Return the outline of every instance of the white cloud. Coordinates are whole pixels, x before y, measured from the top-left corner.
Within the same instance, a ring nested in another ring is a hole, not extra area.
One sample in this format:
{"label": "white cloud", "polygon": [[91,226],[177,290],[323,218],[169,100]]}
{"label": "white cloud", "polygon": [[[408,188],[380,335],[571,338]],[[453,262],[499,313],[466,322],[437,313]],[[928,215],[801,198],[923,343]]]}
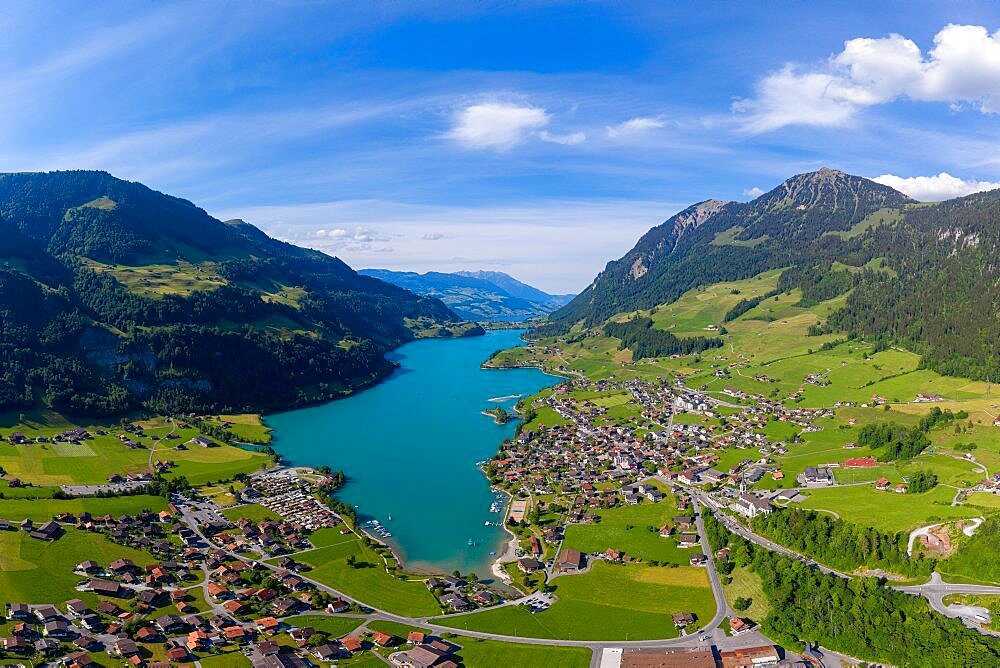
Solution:
{"label": "white cloud", "polygon": [[920,201],[939,201],[967,195],[974,193],[1000,188],[1000,182],[978,181],[971,179],[965,180],[954,176],[946,172],[942,172],[935,176],[902,177],[890,174],[881,175],[872,179],[877,182],[891,187]]}
{"label": "white cloud", "polygon": [[565,145],[573,145],[581,143],[586,140],[586,135],[582,132],[576,132],[562,135],[550,133],[543,130],[537,135],[541,140],[547,142]]}
{"label": "white cloud", "polygon": [[607,133],[609,137],[614,138],[625,135],[634,134],[638,134],[649,130],[661,128],[665,126],[665,121],[659,117],[636,117],[616,125],[606,127]]}
{"label": "white cloud", "polygon": [[755,186],[750,188],[743,191],[743,195],[753,198],[759,197],[765,193],[765,190]]}
{"label": "white cloud", "polygon": [[901,98],[918,101],[947,103],[956,108],[970,106],[984,113],[1000,113],[1000,31],[990,34],[985,27],[948,24],[935,35],[933,47],[924,55],[916,43],[896,33],[883,38],[858,38],[845,41],[844,50],[813,68],[789,63],[757,83],[755,98],[735,100],[731,109],[742,116],[744,129],[753,133],[765,132],[791,125],[838,126],[846,124],[858,110],[869,106],[888,103]]}
{"label": "white cloud", "polygon": [[421,240],[430,241],[435,241],[443,239],[445,235],[441,233],[426,233],[420,236]]}
{"label": "white cloud", "polygon": [[458,113],[453,126],[446,136],[469,148],[488,148],[498,150],[506,150],[524,141],[529,134],[546,126],[550,119],[546,111],[542,108],[495,102],[470,105]]}

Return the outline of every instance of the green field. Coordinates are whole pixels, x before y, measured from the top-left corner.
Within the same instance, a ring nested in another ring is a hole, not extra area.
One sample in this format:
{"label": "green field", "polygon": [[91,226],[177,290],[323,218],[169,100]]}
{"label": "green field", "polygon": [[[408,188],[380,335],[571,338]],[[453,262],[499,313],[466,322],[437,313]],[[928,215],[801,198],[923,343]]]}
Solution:
{"label": "green field", "polygon": [[741,567],[733,570],[731,574],[732,580],[731,584],[723,584],[726,599],[731,607],[737,598],[747,598],[753,602],[747,610],[737,613],[760,623],[765,618],[770,610],[769,602],[762,588],[760,577],[747,567]]}
{"label": "green field", "polygon": [[224,509],[222,514],[228,519],[234,522],[240,519],[246,518],[256,522],[267,520],[279,521],[281,519],[278,514],[262,506],[255,504],[248,504],[235,507]]}
{"label": "green field", "polygon": [[363,619],[323,615],[302,615],[284,619],[287,624],[297,627],[313,627],[319,632],[325,633],[333,638],[339,638],[351,633],[366,621]]}
{"label": "green field", "polygon": [[97,597],[93,594],[75,591],[75,586],[84,578],[72,572],[76,565],[85,560],[92,559],[105,566],[116,558],[128,558],[139,565],[148,565],[156,562],[152,556],[140,551],[113,543],[98,534],[69,529],[62,537],[52,543],[31,538],[24,532],[0,532],[0,603],[59,603],[72,598],[80,598],[91,604],[96,604]]}
{"label": "green field", "polygon": [[230,423],[226,430],[239,440],[255,444],[266,444],[271,442],[271,428],[265,425],[260,415],[256,414],[225,414],[205,419],[207,423],[221,428],[224,423]]}
{"label": "green field", "polygon": [[834,511],[845,521],[875,528],[888,532],[909,531],[919,527],[949,519],[973,518],[980,515],[980,511],[974,508],[950,505],[955,493],[954,489],[940,485],[923,494],[899,494],[889,491],[877,492],[873,486],[863,486],[819,488],[804,491],[808,498],[800,504],[803,508]]}
{"label": "green field", "polygon": [[452,640],[462,645],[457,654],[462,660],[462,665],[468,668],[494,668],[498,666],[543,666],[547,668],[585,668],[590,665],[592,653],[590,649],[575,647],[548,647],[460,637]]}
{"label": "green field", "polygon": [[137,266],[104,264],[93,260],[86,260],[87,266],[95,272],[110,275],[132,292],[145,297],[156,298],[171,295],[186,297],[198,291],[210,291],[227,284],[226,280],[215,272],[213,263],[192,264],[183,260],[177,260],[175,264],[153,264]]}
{"label": "green field", "polygon": [[645,500],[634,506],[622,506],[596,512],[602,518],[598,524],[574,524],[567,527],[564,546],[576,549],[586,553],[602,553],[608,549],[615,549],[646,561],[655,560],[662,563],[688,564],[692,549],[678,549],[676,535],[666,538],[659,536],[660,527],[672,524],[672,518],[678,514],[673,497],[667,493],[663,501],[656,503]]}
{"label": "green field", "polygon": [[[254,472],[271,461],[267,456],[224,445],[208,448],[184,444],[201,433],[195,428],[179,429],[161,418],[140,421],[148,438],[133,437],[145,447],[141,448],[128,448],[116,437],[124,432],[120,427],[109,425],[81,425],[93,433],[100,429],[108,431],[106,436],[97,436],[79,445],[63,443],[34,443],[27,445],[0,444],[0,464],[7,473],[7,477],[38,485],[97,484],[105,483],[110,475],[150,470],[150,462],[167,461],[175,464],[165,475],[169,477],[183,475],[194,485],[204,484],[210,481],[230,479],[237,474]],[[57,414],[45,413],[25,423],[6,422],[3,427],[4,436],[20,431],[31,439],[39,436],[48,438],[77,426]],[[179,438],[167,439],[169,433],[175,433]]]}
{"label": "green field", "polygon": [[[299,554],[295,559],[312,567],[308,573],[309,577],[376,608],[407,616],[424,616],[440,613],[440,607],[435,598],[426,588],[423,582],[399,580],[385,572],[382,559],[353,536],[344,536],[341,542]],[[348,555],[353,555],[361,567],[350,567],[346,562]]]}
{"label": "green field", "polygon": [[582,575],[562,576],[552,581],[558,601],[547,610],[533,614],[522,606],[507,606],[477,613],[439,619],[434,622],[452,628],[526,637],[583,640],[639,640],[677,637],[678,632],[669,615],[676,612],[693,612],[703,624],[715,614],[715,603],[705,570],[691,567],[670,568],[633,565],[611,565],[598,561],[587,574]]}
{"label": "green field", "polygon": [[97,516],[108,514],[116,516],[125,514],[134,515],[144,510],[158,512],[167,509],[167,501],[162,496],[131,496],[104,498],[90,497],[64,500],[50,499],[0,499],[0,518],[16,521],[27,518],[36,521],[46,521],[61,513],[77,514],[85,511]]}

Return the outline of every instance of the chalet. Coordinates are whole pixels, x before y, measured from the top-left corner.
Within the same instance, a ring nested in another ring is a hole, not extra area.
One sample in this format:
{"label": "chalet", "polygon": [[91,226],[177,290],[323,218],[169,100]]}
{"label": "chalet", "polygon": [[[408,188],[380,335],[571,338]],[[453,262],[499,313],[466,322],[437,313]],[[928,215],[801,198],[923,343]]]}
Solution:
{"label": "chalet", "polygon": [[730,629],[734,636],[749,631],[753,628],[753,623],[750,621],[744,618],[734,616],[729,619]]}
{"label": "chalet", "polygon": [[4,651],[13,653],[26,654],[33,652],[33,646],[26,639],[19,636],[12,636],[1,640]]}
{"label": "chalet", "polygon": [[690,566],[703,566],[707,565],[708,561],[707,556],[701,553],[697,553],[691,555],[689,559]]}
{"label": "chalet", "polygon": [[532,573],[540,570],[543,568],[543,564],[536,559],[526,557],[518,560],[518,569],[524,573]]}
{"label": "chalet", "polygon": [[896,493],[902,494],[907,492],[907,485],[903,483],[901,483],[896,485],[893,491]]}
{"label": "chalet", "polygon": [[392,635],[381,631],[377,631],[372,634],[372,639],[373,643],[381,647],[386,647],[393,643],[395,639]]}
{"label": "chalet", "polygon": [[428,668],[440,666],[447,660],[447,653],[443,651],[428,645],[419,645],[411,649],[397,654],[392,657],[393,664],[402,668]]}
{"label": "chalet", "polygon": [[[258,631],[271,635],[275,634],[279,629],[280,623],[273,615],[256,620],[254,623]],[[296,629],[291,633],[301,632],[301,629]],[[292,635],[293,639],[296,639],[294,635]]]}
{"label": "chalet", "polygon": [[556,560],[555,566],[557,571],[564,572],[576,571],[584,567],[584,561],[583,557],[579,551],[572,549],[564,548],[559,554]]}
{"label": "chalet", "polygon": [[6,617],[10,620],[25,620],[30,618],[33,614],[29,605],[21,603],[17,604],[6,604]]}
{"label": "chalet", "polygon": [[59,642],[50,638],[44,638],[34,642],[34,647],[35,651],[46,656],[53,655],[60,651],[61,647]]}
{"label": "chalet", "polygon": [[186,442],[186,445],[196,445],[205,448],[214,447],[216,444],[210,439],[204,436],[199,435],[199,436],[193,438]]}
{"label": "chalet", "polygon": [[474,607],[471,602],[461,595],[456,593],[448,593],[441,597],[441,602],[455,611],[464,611],[472,609]]}
{"label": "chalet", "polygon": [[87,652],[83,651],[79,651],[68,654],[66,658],[68,668],[88,668],[89,666],[96,665],[94,661],[88,656]]}
{"label": "chalet", "polygon": [[350,657],[350,653],[346,651],[340,644],[328,643],[318,646],[312,649],[312,655],[317,659],[324,662],[330,662],[338,659]]}
{"label": "chalet", "polygon": [[891,485],[890,481],[886,478],[883,477],[878,479],[875,483],[875,489],[881,491],[887,490]]}
{"label": "chalet", "polygon": [[65,639],[73,637],[75,633],[69,625],[65,621],[55,620],[54,621],[46,622],[43,629],[43,634],[48,637]]}
{"label": "chalet", "polygon": [[833,474],[829,469],[806,466],[802,475],[803,482],[807,484],[818,485],[831,485],[834,481]]}
{"label": "chalet", "polygon": [[697,533],[683,533],[679,535],[678,543],[678,547],[683,548],[688,548],[693,547],[699,544],[699,537]]}
{"label": "chalet", "polygon": [[681,612],[672,614],[672,621],[677,628],[683,628],[695,622],[695,619],[693,613],[687,612]]}
{"label": "chalet", "polygon": [[93,575],[101,572],[101,565],[95,561],[88,560],[86,561],[82,561],[76,565],[75,572],[87,575]]}
{"label": "chalet", "polygon": [[346,612],[350,607],[349,601],[337,598],[327,604],[326,610],[331,613],[339,613]]}
{"label": "chalet", "polygon": [[33,613],[38,620],[45,622],[62,619],[62,615],[56,607],[52,605],[39,605],[34,608]]}
{"label": "chalet", "polygon": [[81,599],[72,599],[66,602],[66,605],[68,613],[76,617],[80,617],[88,612],[88,607]]}
{"label": "chalet", "polygon": [[49,521],[37,529],[34,530],[29,533],[30,536],[37,539],[50,541],[58,539],[62,535],[63,531],[62,527],[54,521]]}
{"label": "chalet", "polygon": [[135,655],[139,655],[139,649],[137,645],[133,640],[126,638],[119,638],[113,646],[112,650],[114,654],[122,658],[126,658]]}
{"label": "chalet", "polygon": [[165,634],[174,634],[186,628],[186,623],[181,619],[174,615],[167,614],[160,617],[155,621],[155,625]]}
{"label": "chalet", "polygon": [[350,635],[343,638],[340,641],[345,650],[352,653],[360,651],[362,648],[362,644],[360,640],[357,636]]}

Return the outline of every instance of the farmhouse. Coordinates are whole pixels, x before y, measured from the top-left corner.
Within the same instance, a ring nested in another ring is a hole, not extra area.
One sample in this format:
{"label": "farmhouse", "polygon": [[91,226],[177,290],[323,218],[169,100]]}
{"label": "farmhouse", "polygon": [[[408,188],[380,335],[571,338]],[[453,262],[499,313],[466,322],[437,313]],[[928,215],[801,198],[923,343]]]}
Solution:
{"label": "farmhouse", "polygon": [[560,552],[555,565],[557,571],[564,572],[576,571],[580,569],[584,566],[584,562],[583,557],[579,551],[572,549],[564,549]]}

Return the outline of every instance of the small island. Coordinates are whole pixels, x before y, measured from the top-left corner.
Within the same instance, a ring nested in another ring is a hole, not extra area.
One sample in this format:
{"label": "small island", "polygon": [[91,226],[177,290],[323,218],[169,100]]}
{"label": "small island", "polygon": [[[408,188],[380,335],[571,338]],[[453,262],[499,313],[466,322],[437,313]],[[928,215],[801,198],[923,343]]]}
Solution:
{"label": "small island", "polygon": [[497,406],[497,407],[481,411],[482,414],[488,417],[492,417],[497,425],[504,425],[512,420],[517,418],[517,414],[508,410],[501,406]]}

